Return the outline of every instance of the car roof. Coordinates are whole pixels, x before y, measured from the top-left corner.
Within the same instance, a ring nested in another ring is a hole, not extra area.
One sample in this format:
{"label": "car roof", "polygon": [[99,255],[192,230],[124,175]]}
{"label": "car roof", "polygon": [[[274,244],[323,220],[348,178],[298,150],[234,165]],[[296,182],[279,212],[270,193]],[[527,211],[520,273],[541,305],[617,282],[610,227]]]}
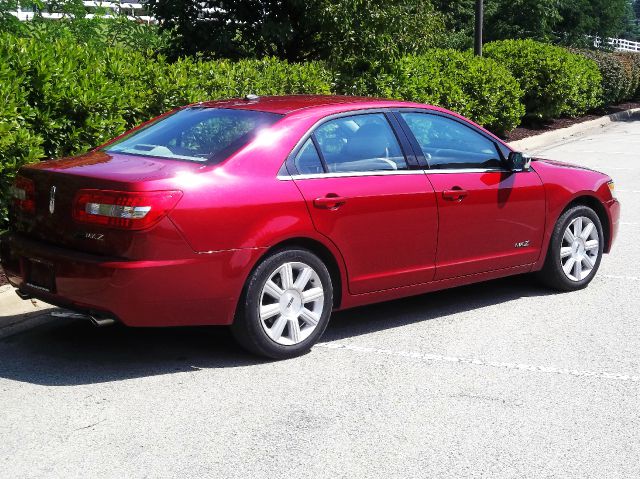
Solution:
{"label": "car roof", "polygon": [[501,139],[481,126],[455,112],[439,107],[431,105],[406,101],[354,96],[330,95],[287,95],[285,96],[249,96],[244,99],[231,99],[196,103],[189,106],[197,106],[215,108],[224,108],[260,111],[278,114],[295,116],[299,114],[307,117],[307,113],[319,117],[327,115],[356,110],[387,108],[416,108],[438,112],[442,112],[457,117],[487,133],[501,144],[510,149],[508,145]]}
{"label": "car roof", "polygon": [[[352,109],[414,106],[418,104],[408,102],[353,96],[327,95],[288,95],[286,96],[261,96],[253,98],[224,100],[205,102],[201,102],[195,105],[207,107],[238,109],[262,111],[286,115],[304,109],[308,109],[326,106],[337,106],[354,107]],[[428,105],[418,105],[422,108]]]}

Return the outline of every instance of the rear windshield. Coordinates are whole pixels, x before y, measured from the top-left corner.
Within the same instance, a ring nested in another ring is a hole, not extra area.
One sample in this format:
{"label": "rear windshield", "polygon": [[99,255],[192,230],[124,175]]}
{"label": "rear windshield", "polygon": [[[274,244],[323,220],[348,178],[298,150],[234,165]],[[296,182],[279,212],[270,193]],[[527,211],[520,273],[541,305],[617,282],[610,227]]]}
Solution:
{"label": "rear windshield", "polygon": [[119,153],[203,162],[210,161],[216,162],[221,161],[246,144],[262,129],[270,126],[280,119],[282,115],[258,111],[196,107],[191,107],[177,112],[146,127],[130,134],[105,147],[104,151]]}

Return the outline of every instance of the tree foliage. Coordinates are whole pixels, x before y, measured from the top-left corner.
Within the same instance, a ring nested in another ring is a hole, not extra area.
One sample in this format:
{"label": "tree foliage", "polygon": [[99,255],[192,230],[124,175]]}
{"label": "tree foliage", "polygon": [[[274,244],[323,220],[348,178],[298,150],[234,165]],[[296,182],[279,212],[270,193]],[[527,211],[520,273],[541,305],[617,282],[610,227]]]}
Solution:
{"label": "tree foliage", "polygon": [[557,35],[563,43],[574,44],[583,43],[586,35],[597,36],[602,38],[617,37],[625,30],[629,11],[629,0],[562,0],[559,10],[561,19],[556,26]]}
{"label": "tree foliage", "polygon": [[177,56],[201,53],[207,56],[236,59],[247,57],[275,56],[292,61],[315,59],[339,60],[345,58],[396,58],[406,53],[418,53],[434,45],[443,33],[444,27],[443,15],[437,12],[428,0],[268,0],[150,0],[148,4],[154,14],[160,21],[163,29],[171,31],[174,36]]}
{"label": "tree foliage", "polygon": [[[618,36],[627,30],[630,12],[630,0],[485,0],[485,42],[504,39],[529,39],[583,45],[589,44],[588,35],[604,37]],[[436,0],[436,7],[446,15],[446,22],[450,35],[455,35],[465,40],[461,43],[470,48],[473,36],[475,0]],[[640,13],[640,0],[636,0],[635,9]]]}

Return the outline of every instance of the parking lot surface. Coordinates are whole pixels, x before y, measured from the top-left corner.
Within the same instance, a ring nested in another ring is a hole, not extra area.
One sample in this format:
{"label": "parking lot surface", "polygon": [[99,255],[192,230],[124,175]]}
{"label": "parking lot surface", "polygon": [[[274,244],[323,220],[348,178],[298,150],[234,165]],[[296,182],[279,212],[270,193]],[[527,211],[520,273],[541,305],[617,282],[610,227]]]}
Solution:
{"label": "parking lot surface", "polygon": [[[577,163],[609,173],[615,180],[622,207],[622,227],[611,255],[605,256],[599,273],[587,290],[561,295],[538,286],[530,277],[522,276],[336,313],[321,343],[302,358],[280,362],[259,361],[238,349],[225,329],[205,328],[147,330],[118,327],[96,329],[84,322],[60,319],[41,321],[29,329],[0,339],[0,472],[1,477],[129,477],[307,478],[511,477],[640,478],[640,154],[640,122],[620,122],[537,152],[541,156]],[[0,326],[15,319],[0,312]]]}

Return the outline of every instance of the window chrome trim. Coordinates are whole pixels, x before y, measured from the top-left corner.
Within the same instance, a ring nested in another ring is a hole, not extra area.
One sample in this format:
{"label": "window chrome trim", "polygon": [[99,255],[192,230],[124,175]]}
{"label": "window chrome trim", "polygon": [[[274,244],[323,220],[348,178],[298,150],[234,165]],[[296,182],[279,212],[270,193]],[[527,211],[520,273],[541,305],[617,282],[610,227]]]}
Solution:
{"label": "window chrome trim", "polygon": [[413,175],[424,175],[426,171],[419,169],[421,170],[388,170],[353,172],[343,172],[321,173],[305,174],[283,175],[278,175],[276,179],[280,180],[316,179],[329,178],[356,177],[377,176]]}
{"label": "window chrome trim", "polygon": [[447,169],[426,169],[424,170],[426,174],[442,174],[465,173],[512,173],[512,171],[504,169],[498,168],[462,168],[458,169],[451,168]]}
{"label": "window chrome trim", "polygon": [[514,150],[504,141],[494,134],[479,125],[474,124],[464,117],[457,116],[454,112],[449,112],[434,110],[426,108],[406,107],[391,108],[402,127],[407,135],[410,133],[416,141],[416,145],[413,145],[414,150],[417,144],[420,152],[422,152],[418,142],[403,116],[402,113],[417,113],[435,115],[450,119],[469,128],[493,143],[501,156],[503,161],[507,159],[508,154]]}
{"label": "window chrome trim", "polygon": [[[298,178],[302,176],[309,176],[299,174],[294,163],[295,158],[304,144],[310,137],[314,136],[315,131],[321,126],[330,121],[346,117],[373,114],[382,114],[394,134],[402,152],[408,168],[413,171],[421,171],[421,166],[419,165],[412,147],[410,151],[405,151],[405,146],[399,136],[400,132],[405,134],[403,129],[397,130],[397,126],[392,123],[389,115],[393,115],[391,107],[374,107],[373,108],[355,109],[334,113],[323,117],[317,120],[305,133],[298,141],[283,163],[284,167],[291,176]],[[317,145],[315,145],[319,155],[322,155]],[[333,173],[323,173],[330,176]],[[321,174],[314,174],[315,177]],[[413,156],[413,161],[409,158]],[[295,171],[292,175],[292,170]]]}
{"label": "window chrome trim", "polygon": [[294,180],[331,178],[354,177],[379,176],[412,175],[444,174],[465,173],[514,173],[508,170],[500,169],[465,168],[467,169],[450,169],[432,170],[428,169],[406,170],[381,170],[377,171],[349,172],[318,173],[310,174],[278,175],[277,179],[283,181]]}

